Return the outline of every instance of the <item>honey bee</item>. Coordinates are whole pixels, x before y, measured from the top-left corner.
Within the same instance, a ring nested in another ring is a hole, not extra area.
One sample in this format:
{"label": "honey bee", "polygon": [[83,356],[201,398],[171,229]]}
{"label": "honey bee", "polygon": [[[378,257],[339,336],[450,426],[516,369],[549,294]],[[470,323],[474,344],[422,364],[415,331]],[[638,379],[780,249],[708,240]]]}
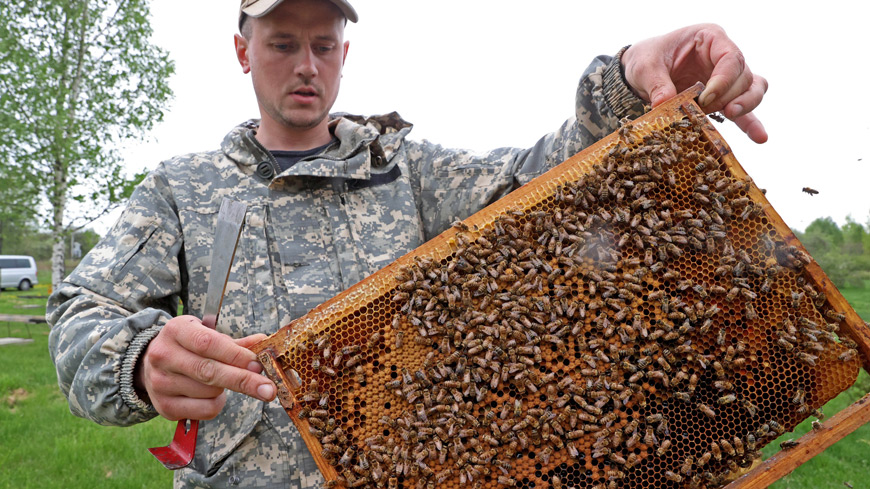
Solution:
{"label": "honey bee", "polygon": [[732,287],[726,295],[725,299],[727,302],[731,302],[736,298],[740,291],[739,287]]}
{"label": "honey bee", "polygon": [[746,435],[746,449],[751,452],[754,452],[756,449],[756,438],[754,434],[750,433]]}
{"label": "honey bee", "polygon": [[854,349],[850,349],[838,355],[838,359],[844,362],[851,362],[858,352]]}
{"label": "honey bee", "polygon": [[735,401],[737,397],[733,394],[726,394],[728,395],[721,396],[718,400],[717,402],[721,405],[729,404]]}
{"label": "honey bee", "polygon": [[689,378],[689,382],[688,387],[690,393],[694,394],[695,391],[699,381],[699,378],[697,374],[693,373]]}
{"label": "honey bee", "polygon": [[841,313],[839,313],[831,309],[828,309],[825,313],[825,317],[834,321],[841,322],[845,320],[845,314]]}
{"label": "honey bee", "polygon": [[552,446],[547,446],[537,454],[536,458],[539,462],[546,465],[549,461],[554,449]]}
{"label": "honey bee", "polygon": [[736,456],[736,450],[728,440],[724,439],[722,439],[719,443],[721,447],[725,452],[726,453],[731,456]]}
{"label": "honey bee", "polygon": [[699,403],[698,402],[697,407],[702,413],[711,418],[715,418],[716,416],[716,412],[711,408],[707,405],[703,403]]}
{"label": "honey bee", "polygon": [[797,446],[799,443],[798,441],[791,439],[784,441],[780,443],[780,446],[782,450],[788,450],[793,448]]}
{"label": "honey bee", "polygon": [[376,347],[381,338],[381,332],[377,331],[368,339],[366,347],[369,349]]}
{"label": "honey bee", "polygon": [[757,319],[758,317],[754,307],[751,302],[747,302],[745,306],[745,309],[744,316],[747,320],[751,321]]}
{"label": "honey bee", "polygon": [[699,469],[704,467],[710,460],[713,454],[709,451],[707,451],[698,458],[697,465]]}
{"label": "honey bee", "polygon": [[669,470],[664,473],[665,478],[669,480],[677,483],[682,482],[683,478],[682,476],[673,472]]}
{"label": "honey bee", "polygon": [[770,420],[768,424],[769,424],[770,427],[776,434],[781,435],[785,432],[785,430],[783,426],[774,420]]}
{"label": "honey bee", "polygon": [[818,357],[809,353],[800,351],[802,352],[796,352],[795,356],[801,361],[811,366],[815,366],[818,359]]}
{"label": "honey bee", "polygon": [[721,450],[719,444],[715,442],[711,442],[710,451],[712,454],[713,458],[717,461],[721,461],[722,459],[722,455]]}
{"label": "honey bee", "polygon": [[738,456],[744,456],[745,450],[743,440],[739,437],[735,435],[733,438],[733,445],[728,444],[733,447],[734,453]]}
{"label": "honey bee", "polygon": [[[646,433],[644,437],[644,444],[649,446],[653,446],[656,444],[657,440],[655,436],[654,431],[652,426],[646,426]],[[668,447],[671,445],[669,444],[666,446]]]}
{"label": "honey bee", "polygon": [[687,476],[691,473],[694,461],[694,457],[692,455],[688,455],[684,460],[681,466],[680,471],[682,474]]}

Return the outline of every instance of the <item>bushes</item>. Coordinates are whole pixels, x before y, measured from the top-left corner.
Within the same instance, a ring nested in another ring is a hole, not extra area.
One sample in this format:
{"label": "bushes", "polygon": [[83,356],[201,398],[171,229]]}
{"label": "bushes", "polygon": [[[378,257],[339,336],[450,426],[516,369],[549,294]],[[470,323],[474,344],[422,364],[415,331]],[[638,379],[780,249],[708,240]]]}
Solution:
{"label": "bushes", "polygon": [[803,244],[838,288],[848,287],[857,288],[863,288],[866,281],[870,280],[870,231],[870,221],[867,226],[856,222],[849,216],[846,220],[846,224],[841,227],[830,217],[815,219],[803,233],[795,232]]}

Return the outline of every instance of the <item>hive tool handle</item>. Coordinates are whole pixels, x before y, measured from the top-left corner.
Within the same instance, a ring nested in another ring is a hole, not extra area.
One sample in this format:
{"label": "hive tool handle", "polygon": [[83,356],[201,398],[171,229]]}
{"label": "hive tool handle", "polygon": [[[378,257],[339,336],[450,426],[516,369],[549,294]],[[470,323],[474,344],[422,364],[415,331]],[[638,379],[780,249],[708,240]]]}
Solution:
{"label": "hive tool handle", "polygon": [[[219,314],[225,289],[247,208],[245,204],[224,198],[218,214],[214,243],[212,249],[211,266],[202,323],[211,329],[215,329]],[[194,458],[199,421],[183,419],[178,422],[174,437],[169,446],[149,448],[149,450],[167,469],[174,470],[187,466]]]}

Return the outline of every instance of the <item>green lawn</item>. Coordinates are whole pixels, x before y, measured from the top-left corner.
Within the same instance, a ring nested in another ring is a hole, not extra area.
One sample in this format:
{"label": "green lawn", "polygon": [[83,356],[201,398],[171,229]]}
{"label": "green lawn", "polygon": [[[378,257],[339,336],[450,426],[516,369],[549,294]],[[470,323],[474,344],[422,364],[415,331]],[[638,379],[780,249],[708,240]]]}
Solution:
{"label": "green lawn", "polygon": [[[859,487],[866,487],[870,477],[870,425],[863,426],[770,487],[774,489],[809,489]],[[870,375],[862,369],[855,384],[823,407],[824,414],[829,417],[852,403],[870,391]],[[841,289],[842,294],[863,319],[870,320],[870,283],[866,289]],[[764,450],[765,458],[779,450],[779,443],[790,438],[797,439],[811,429],[812,417],[799,425],[793,433],[788,433],[767,446]]]}
{"label": "green lawn", "polygon": [[[57,386],[55,370],[48,353],[48,327],[44,325],[29,325],[0,323],[0,337],[34,338],[32,343],[0,346],[0,461],[0,488],[166,488],[172,486],[172,473],[161,466],[148,452],[146,448],[168,444],[174,432],[174,423],[161,419],[129,428],[105,427],[71,415],[65,399]],[[38,285],[28,292],[0,291],[0,313],[11,314],[45,315],[45,298],[29,299],[20,296],[44,296],[48,294],[50,278],[40,273]]]}
{"label": "green lawn", "polygon": [[[29,326],[33,342],[28,344],[0,346],[0,479],[0,488],[165,488],[171,486],[171,473],[165,469],[147,452],[147,448],[168,444],[174,431],[174,423],[161,419],[129,428],[103,427],[71,415],[57,386],[55,372],[47,350],[48,329],[45,325]],[[865,487],[870,474],[870,426],[864,426],[774,485],[776,489],[828,488]],[[26,299],[22,295],[47,295],[49,278],[40,276],[40,284],[29,292],[5,291],[0,294],[0,313],[43,315],[45,299]],[[856,384],[825,406],[824,411],[829,417],[870,390],[870,377],[863,370]],[[862,317],[870,319],[870,288],[861,290],[849,289],[841,291]],[[0,324],[0,336],[28,337],[28,330],[22,325]],[[810,429],[807,421],[782,439],[796,438]],[[780,444],[778,440],[765,449],[766,456],[775,452]]]}

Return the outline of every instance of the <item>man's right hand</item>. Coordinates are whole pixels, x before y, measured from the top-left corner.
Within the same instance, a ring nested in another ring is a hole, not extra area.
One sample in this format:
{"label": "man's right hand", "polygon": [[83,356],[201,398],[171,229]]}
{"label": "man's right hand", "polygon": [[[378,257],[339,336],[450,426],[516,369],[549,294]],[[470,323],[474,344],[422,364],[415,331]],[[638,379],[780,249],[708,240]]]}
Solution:
{"label": "man's right hand", "polygon": [[149,344],[139,361],[135,377],[135,386],[140,395],[146,394],[160,415],[170,420],[190,419],[205,420],[217,417],[226,402],[225,388],[265,401],[270,401],[275,398],[276,388],[270,380],[260,374],[261,368],[255,354],[247,348],[267,338],[261,334],[235,339],[204,326],[199,318],[191,316],[180,316],[170,320]]}

